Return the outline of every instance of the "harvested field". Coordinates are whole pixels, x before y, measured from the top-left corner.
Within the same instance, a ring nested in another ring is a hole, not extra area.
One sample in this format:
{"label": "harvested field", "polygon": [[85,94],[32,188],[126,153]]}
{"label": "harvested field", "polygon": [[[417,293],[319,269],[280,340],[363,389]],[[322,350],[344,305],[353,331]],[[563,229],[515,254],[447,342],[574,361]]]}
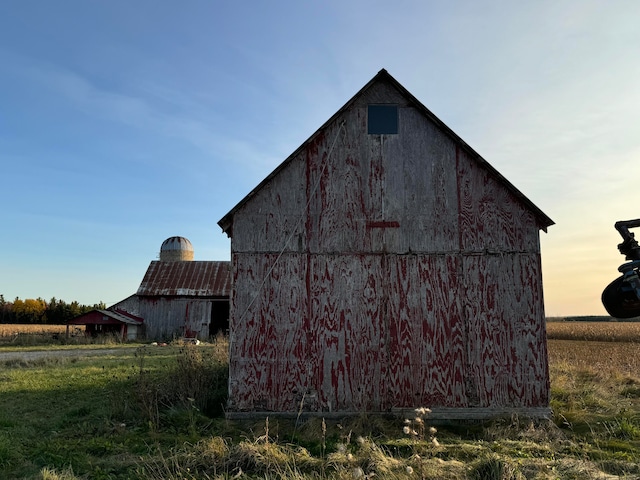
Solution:
{"label": "harvested field", "polygon": [[592,370],[605,377],[610,376],[628,375],[637,376],[640,372],[640,343],[628,341],[592,341],[564,340],[548,339],[549,363],[551,368],[557,367],[564,368],[567,364],[578,370]]}
{"label": "harvested field", "polygon": [[66,332],[66,325],[29,324],[0,324],[0,337],[15,336],[21,334],[41,334],[64,333]]}
{"label": "harvested field", "polygon": [[[547,338],[555,340],[574,340],[608,342],[640,342],[640,322],[598,322],[576,321],[553,321],[547,323]],[[66,325],[32,324],[0,324],[0,337],[11,336],[18,334],[40,334],[65,333]]]}
{"label": "harvested field", "polygon": [[617,322],[613,321],[605,322],[594,322],[572,321],[568,322],[556,321],[547,323],[547,338],[551,340],[570,340],[583,341],[606,342],[640,342],[640,322]]}

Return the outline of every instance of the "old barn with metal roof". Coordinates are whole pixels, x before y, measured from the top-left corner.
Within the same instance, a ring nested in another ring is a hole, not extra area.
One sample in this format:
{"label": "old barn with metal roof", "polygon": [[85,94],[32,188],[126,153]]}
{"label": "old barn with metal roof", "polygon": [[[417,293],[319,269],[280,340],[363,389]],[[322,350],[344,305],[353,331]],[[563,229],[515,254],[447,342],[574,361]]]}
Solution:
{"label": "old barn with metal roof", "polygon": [[228,329],[229,307],[231,288],[231,278],[230,261],[194,261],[193,248],[190,241],[183,237],[171,237],[163,242],[160,253],[160,260],[151,262],[136,293],[103,311],[95,311],[72,320],[68,325],[86,325],[86,333],[95,334],[104,331],[122,331],[124,339],[170,340],[176,338],[205,340],[219,333],[226,333]]}
{"label": "old barn with metal roof", "polygon": [[151,261],[136,294],[113,306],[134,313],[144,319],[144,334],[147,339],[161,340],[159,339],[185,338],[205,340],[216,333],[226,333],[228,328],[229,302],[231,287],[230,261]]}

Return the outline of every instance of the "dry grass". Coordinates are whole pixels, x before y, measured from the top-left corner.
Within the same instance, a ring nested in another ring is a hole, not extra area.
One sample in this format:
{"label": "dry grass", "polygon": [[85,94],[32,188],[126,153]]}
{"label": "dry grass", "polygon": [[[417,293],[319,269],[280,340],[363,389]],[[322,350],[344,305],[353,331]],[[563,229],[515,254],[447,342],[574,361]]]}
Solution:
{"label": "dry grass", "polygon": [[[601,465],[606,465],[605,457],[610,464],[623,458],[627,463],[632,457],[637,458],[637,453],[640,448],[640,343],[624,341],[608,342],[569,340],[549,340],[549,362],[551,382],[551,406],[554,412],[554,420],[565,432],[575,434],[574,439],[581,444],[591,458],[601,457]],[[638,463],[633,462],[624,464],[623,471],[634,474],[624,478],[640,479]]]}
{"label": "dry grass", "polygon": [[[164,411],[157,405],[160,414],[154,426],[137,410],[135,419],[125,416],[120,406],[109,415],[127,424],[126,429],[105,432],[101,437],[91,428],[91,440],[78,443],[74,436],[58,435],[51,441],[58,451],[74,451],[74,459],[90,454],[80,448],[105,444],[114,453],[101,460],[100,468],[107,466],[111,472],[125,470],[118,448],[130,450],[137,440],[146,445],[150,438],[158,441],[140,455],[138,464],[118,478],[185,480],[247,478],[301,480],[368,478],[398,480],[410,479],[495,480],[563,480],[640,479],[640,355],[640,343],[628,341],[606,342],[549,339],[549,344],[552,396],[553,422],[531,422],[526,419],[510,418],[483,425],[463,425],[448,429],[439,427],[437,444],[424,435],[409,437],[403,434],[403,419],[366,415],[325,423],[323,418],[311,418],[301,422],[272,418],[237,423],[203,416],[207,402],[200,403],[196,397],[201,385],[192,375],[200,373],[210,382],[219,375],[218,404],[226,394],[226,341],[207,347],[215,361],[195,347],[178,348],[176,367],[179,378],[162,368],[152,369],[155,349],[147,345],[143,363],[139,352],[140,375],[151,382],[141,384],[155,400],[162,391],[163,406],[172,388],[179,394],[169,410]],[[105,478],[109,471],[92,472],[94,463],[77,462],[72,471],[66,463],[50,464],[49,479]],[[571,322],[572,327],[606,331],[612,325],[621,332],[635,324],[584,323]],[[118,390],[118,398],[133,398],[140,393],[140,378],[129,395]],[[3,454],[0,435],[0,461]],[[157,372],[159,377],[146,374]]]}
{"label": "dry grass", "polygon": [[0,337],[15,336],[21,334],[45,334],[60,333],[64,334],[66,331],[66,325],[31,324],[0,324]]}
{"label": "dry grass", "polygon": [[585,371],[592,371],[602,376],[611,377],[622,375],[640,375],[640,343],[617,341],[619,342],[597,341],[562,340],[548,339],[550,368],[559,366],[570,365],[575,369]]}

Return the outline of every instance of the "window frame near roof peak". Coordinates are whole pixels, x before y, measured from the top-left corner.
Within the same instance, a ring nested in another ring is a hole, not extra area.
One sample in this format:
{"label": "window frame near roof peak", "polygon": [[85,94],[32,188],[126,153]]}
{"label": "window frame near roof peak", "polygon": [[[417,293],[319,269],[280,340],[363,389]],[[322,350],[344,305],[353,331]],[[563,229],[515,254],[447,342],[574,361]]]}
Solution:
{"label": "window frame near roof peak", "polygon": [[377,104],[373,103],[367,105],[367,133],[371,135],[396,135],[399,131],[399,111],[398,104]]}

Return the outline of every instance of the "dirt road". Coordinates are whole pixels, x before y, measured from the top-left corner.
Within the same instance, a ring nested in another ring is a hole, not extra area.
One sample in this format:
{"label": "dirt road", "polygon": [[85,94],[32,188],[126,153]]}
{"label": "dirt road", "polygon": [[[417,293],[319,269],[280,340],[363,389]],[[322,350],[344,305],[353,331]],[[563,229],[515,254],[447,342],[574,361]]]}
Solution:
{"label": "dirt road", "polygon": [[89,349],[85,348],[81,349],[49,350],[27,351],[22,351],[0,352],[0,362],[15,360],[22,360],[27,361],[32,360],[36,360],[44,358],[59,357],[86,357],[93,356],[110,355],[126,351],[137,347],[122,347],[124,348],[110,349],[101,348]]}

